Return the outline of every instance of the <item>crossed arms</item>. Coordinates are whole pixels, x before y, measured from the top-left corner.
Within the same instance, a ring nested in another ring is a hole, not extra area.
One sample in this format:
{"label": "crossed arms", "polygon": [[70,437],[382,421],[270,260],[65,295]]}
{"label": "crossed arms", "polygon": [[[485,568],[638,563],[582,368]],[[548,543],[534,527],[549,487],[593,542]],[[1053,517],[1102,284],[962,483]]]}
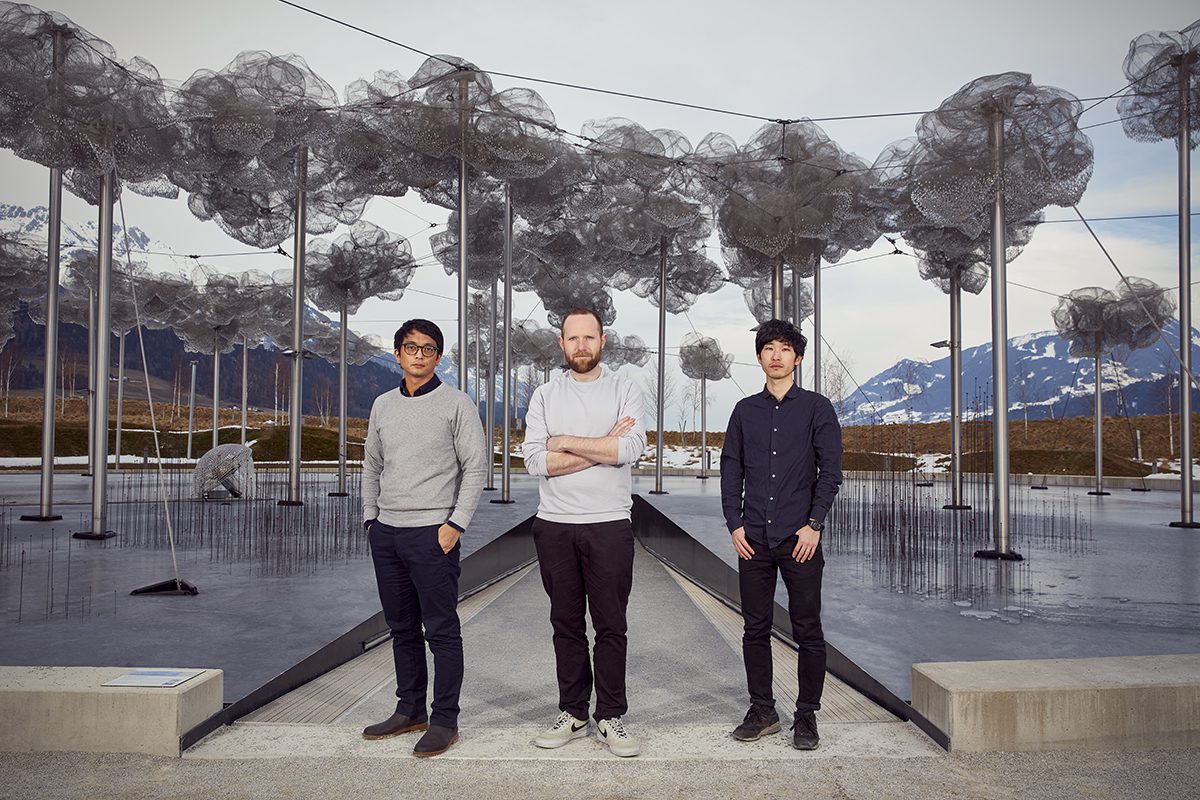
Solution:
{"label": "crossed arms", "polygon": [[589,437],[565,435],[548,435],[542,392],[537,391],[531,400],[526,419],[526,434],[523,449],[526,468],[530,474],[551,477],[576,473],[598,464],[619,465],[636,460],[643,451],[645,439],[635,415],[642,404],[640,398],[632,395],[623,399],[620,416],[605,436]]}

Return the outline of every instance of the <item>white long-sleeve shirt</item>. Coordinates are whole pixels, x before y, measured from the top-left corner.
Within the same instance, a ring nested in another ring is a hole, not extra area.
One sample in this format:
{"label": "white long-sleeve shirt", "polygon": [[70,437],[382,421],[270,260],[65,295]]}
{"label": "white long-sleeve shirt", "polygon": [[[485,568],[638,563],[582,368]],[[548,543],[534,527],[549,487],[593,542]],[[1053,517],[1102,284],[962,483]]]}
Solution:
{"label": "white long-sleeve shirt", "polygon": [[[631,466],[644,452],[646,441],[645,429],[641,417],[645,405],[642,390],[626,377],[603,366],[599,378],[586,382],[575,380],[571,372],[560,373],[535,390],[528,406],[523,456],[528,474],[539,476],[540,501],[537,516],[545,520],[564,523],[605,522],[631,518]],[[546,442],[550,436],[566,435],[594,438],[605,437],[617,421],[626,416],[636,419],[633,429],[619,440],[617,465],[596,464],[574,474],[548,476]]]}

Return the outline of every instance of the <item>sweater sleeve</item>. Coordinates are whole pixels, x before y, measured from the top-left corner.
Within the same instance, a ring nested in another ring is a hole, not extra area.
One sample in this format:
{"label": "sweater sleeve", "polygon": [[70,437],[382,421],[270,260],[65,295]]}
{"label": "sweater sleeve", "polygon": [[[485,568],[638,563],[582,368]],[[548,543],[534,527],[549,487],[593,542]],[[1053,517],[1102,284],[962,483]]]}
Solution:
{"label": "sweater sleeve", "polygon": [[618,414],[619,419],[628,416],[636,420],[633,429],[619,439],[617,465],[621,466],[634,463],[643,455],[646,447],[646,432],[642,414],[645,407],[644,397],[641,389],[632,381],[627,379],[622,382],[623,388],[620,399],[621,408]]}
{"label": "sweater sleeve", "polygon": [[454,436],[454,448],[461,475],[461,479],[454,507],[448,521],[460,530],[464,530],[468,527],[476,509],[485,484],[487,471],[490,467],[490,454],[486,452],[486,441],[477,410],[464,394],[457,405]]}
{"label": "sweater sleeve", "polygon": [[546,442],[548,435],[545,418],[544,401],[545,383],[535,389],[529,401],[525,421],[525,433],[522,448],[522,455],[527,473],[534,476],[548,477]]}
{"label": "sweater sleeve", "polygon": [[378,429],[377,412],[379,399],[373,404],[369,417],[367,438],[365,442],[361,481],[361,486],[364,522],[376,519],[378,515],[378,499],[380,488],[380,478],[384,461],[380,435]]}

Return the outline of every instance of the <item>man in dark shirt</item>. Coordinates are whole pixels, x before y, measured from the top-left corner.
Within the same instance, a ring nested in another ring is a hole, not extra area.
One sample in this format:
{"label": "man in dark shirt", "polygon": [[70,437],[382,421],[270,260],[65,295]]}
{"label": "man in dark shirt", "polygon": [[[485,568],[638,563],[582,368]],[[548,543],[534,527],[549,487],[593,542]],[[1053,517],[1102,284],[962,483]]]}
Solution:
{"label": "man in dark shirt", "polygon": [[783,573],[794,639],[798,647],[798,691],[792,744],[803,751],[817,748],[819,741],[815,719],[823,689],[826,653],[820,618],[820,592],[824,560],[820,542],[825,519],[841,484],[841,428],[829,399],[794,385],[794,367],[803,358],[807,340],[793,324],[773,319],[760,325],[756,337],[757,358],[767,378],[764,391],[740,400],[731,414],[721,456],[722,508],[739,561],[739,585],[744,622],[743,651],[751,706],[742,723],[731,734],[738,741],[752,741],[780,730],[780,719],[774,705],[770,638],[777,573]]}

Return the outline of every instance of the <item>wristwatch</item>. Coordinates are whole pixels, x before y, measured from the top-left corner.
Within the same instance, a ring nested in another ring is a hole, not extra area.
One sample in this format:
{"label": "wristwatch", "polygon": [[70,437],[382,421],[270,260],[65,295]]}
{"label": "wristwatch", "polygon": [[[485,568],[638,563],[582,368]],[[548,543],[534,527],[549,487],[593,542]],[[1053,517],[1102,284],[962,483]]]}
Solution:
{"label": "wristwatch", "polygon": [[811,518],[808,522],[808,526],[813,530],[817,532],[822,532],[826,524],[824,523]]}

